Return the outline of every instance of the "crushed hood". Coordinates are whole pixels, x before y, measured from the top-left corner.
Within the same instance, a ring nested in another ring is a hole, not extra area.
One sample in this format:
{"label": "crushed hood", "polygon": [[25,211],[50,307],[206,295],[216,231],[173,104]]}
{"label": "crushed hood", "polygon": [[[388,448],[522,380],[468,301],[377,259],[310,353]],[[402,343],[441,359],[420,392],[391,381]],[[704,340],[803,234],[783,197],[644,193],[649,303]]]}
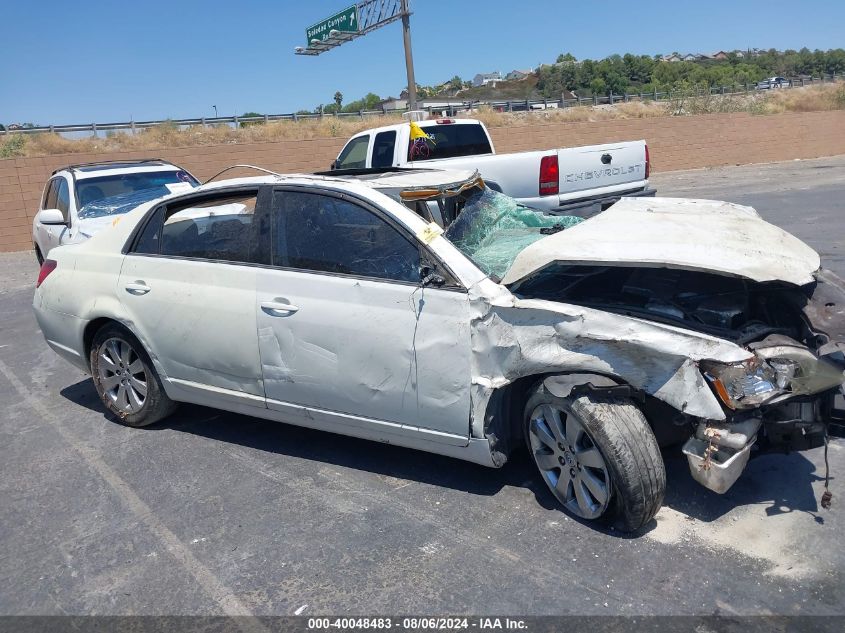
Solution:
{"label": "crushed hood", "polygon": [[753,208],[719,201],[666,198],[624,198],[607,210],[579,224],[531,244],[518,254],[502,280],[505,285],[518,281],[553,263],[644,266],[706,271],[745,278],[758,282],[781,281],[797,285],[811,283],[820,265],[819,255],[800,240],[779,228],[762,220]]}

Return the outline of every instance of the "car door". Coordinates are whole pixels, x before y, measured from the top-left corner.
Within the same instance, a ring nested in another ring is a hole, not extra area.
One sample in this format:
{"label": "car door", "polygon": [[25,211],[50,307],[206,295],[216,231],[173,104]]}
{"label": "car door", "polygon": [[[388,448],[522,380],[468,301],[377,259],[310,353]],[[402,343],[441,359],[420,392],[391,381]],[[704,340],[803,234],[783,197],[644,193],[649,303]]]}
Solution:
{"label": "car door", "polygon": [[466,443],[469,432],[470,402],[470,337],[467,291],[450,281],[439,288],[420,284],[420,264],[429,256],[416,239],[381,210],[345,194],[323,190],[290,188],[276,190],[271,201],[273,266],[257,271],[257,321],[265,391],[269,408],[320,420],[366,427],[385,422],[409,427],[409,433],[423,429],[440,433],[439,441]]}
{"label": "car door", "polygon": [[218,406],[227,402],[263,408],[265,404],[256,328],[255,297],[257,264],[268,263],[269,223],[262,238],[257,212],[260,207],[259,187],[247,187],[185,197],[160,206],[150,218],[125,257],[116,289],[135,332],[172,383],[193,394],[204,394],[203,402]]}

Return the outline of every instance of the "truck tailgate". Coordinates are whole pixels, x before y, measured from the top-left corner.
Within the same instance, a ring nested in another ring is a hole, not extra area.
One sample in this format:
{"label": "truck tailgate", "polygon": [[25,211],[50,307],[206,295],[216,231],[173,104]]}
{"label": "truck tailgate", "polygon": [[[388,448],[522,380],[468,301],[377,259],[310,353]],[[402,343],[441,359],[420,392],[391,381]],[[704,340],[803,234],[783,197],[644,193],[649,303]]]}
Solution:
{"label": "truck tailgate", "polygon": [[583,190],[601,189],[623,185],[634,186],[647,180],[645,140],[581,147],[558,150],[559,186],[559,195],[562,202]]}

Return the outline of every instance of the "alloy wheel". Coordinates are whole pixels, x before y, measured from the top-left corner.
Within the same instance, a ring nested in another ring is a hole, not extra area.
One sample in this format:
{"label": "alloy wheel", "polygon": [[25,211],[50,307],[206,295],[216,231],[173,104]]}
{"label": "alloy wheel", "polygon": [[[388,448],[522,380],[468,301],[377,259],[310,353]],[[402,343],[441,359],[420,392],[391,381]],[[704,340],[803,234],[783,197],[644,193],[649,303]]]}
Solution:
{"label": "alloy wheel", "polygon": [[554,404],[541,404],[531,413],[529,424],[530,450],[544,480],[556,498],[573,514],[584,519],[595,519],[602,515],[607,508],[611,497],[611,479],[605,459],[574,412]]}
{"label": "alloy wheel", "polygon": [[147,375],[143,363],[137,353],[128,342],[119,338],[108,338],[100,347],[98,351],[98,372],[99,382],[104,394],[118,410],[130,414],[138,413],[143,407],[147,396]]}

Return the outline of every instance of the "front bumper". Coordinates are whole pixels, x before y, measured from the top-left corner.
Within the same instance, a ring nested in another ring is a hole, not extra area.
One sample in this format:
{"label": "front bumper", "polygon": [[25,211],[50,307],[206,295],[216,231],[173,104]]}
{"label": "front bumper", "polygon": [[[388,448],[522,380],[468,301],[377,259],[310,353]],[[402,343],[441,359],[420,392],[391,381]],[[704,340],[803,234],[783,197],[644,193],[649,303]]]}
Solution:
{"label": "front bumper", "polygon": [[837,409],[842,393],[842,387],[822,393],[799,397],[774,405],[748,411],[726,422],[701,421],[694,432],[681,449],[687,458],[691,474],[696,481],[707,488],[721,494],[727,491],[741,475],[750,457],[752,447],[756,444],[758,448],[791,451],[803,451],[824,445],[826,434],[837,435],[833,431],[845,421],[845,409]]}

